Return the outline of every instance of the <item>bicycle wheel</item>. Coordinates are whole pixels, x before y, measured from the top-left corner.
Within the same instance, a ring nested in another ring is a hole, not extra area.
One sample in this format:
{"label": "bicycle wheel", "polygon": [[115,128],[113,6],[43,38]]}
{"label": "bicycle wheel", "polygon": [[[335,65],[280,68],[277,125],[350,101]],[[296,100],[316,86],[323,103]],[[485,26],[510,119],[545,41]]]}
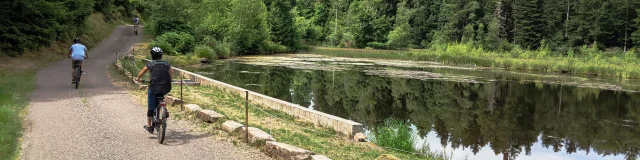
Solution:
{"label": "bicycle wheel", "polygon": [[166,130],[167,123],[167,119],[164,115],[166,114],[166,108],[163,106],[161,106],[160,115],[160,129],[158,133],[158,139],[160,144],[164,143]]}
{"label": "bicycle wheel", "polygon": [[79,85],[80,78],[81,74],[81,70],[80,67],[78,67],[76,68],[75,81],[75,89],[78,89]]}

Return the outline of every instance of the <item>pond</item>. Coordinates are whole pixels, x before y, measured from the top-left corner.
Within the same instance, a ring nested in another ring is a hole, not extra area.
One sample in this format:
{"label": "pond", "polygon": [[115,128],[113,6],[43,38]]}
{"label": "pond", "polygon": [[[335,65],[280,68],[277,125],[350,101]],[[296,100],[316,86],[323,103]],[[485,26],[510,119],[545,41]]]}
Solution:
{"label": "pond", "polygon": [[429,62],[391,61],[339,58],[305,55],[286,55],[263,57],[248,57],[218,62],[214,64],[187,68],[189,70],[214,79],[313,109],[362,123],[370,129],[388,118],[408,120],[422,141],[426,142],[431,150],[451,154],[456,159],[621,159],[636,157],[640,154],[640,109],[639,84],[633,80],[580,77],[511,72],[504,70],[470,67],[448,67]]}

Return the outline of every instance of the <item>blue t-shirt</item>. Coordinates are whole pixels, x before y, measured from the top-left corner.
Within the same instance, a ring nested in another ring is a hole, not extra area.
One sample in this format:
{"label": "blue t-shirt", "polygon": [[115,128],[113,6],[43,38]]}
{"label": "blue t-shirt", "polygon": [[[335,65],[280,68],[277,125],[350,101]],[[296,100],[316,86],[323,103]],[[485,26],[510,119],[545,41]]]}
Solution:
{"label": "blue t-shirt", "polygon": [[73,59],[71,60],[77,60],[81,61],[84,60],[85,56],[86,52],[85,54],[86,47],[84,45],[80,44],[73,44],[70,48],[72,52],[71,58]]}

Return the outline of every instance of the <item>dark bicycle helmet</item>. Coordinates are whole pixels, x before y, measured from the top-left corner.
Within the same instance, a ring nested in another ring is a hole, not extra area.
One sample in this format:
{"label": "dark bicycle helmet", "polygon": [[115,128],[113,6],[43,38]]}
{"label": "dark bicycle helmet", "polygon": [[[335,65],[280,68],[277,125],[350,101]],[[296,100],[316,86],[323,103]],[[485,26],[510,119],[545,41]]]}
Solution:
{"label": "dark bicycle helmet", "polygon": [[163,52],[161,48],[159,47],[153,47],[150,52],[151,56],[154,57],[162,57]]}
{"label": "dark bicycle helmet", "polygon": [[79,38],[75,38],[73,41],[75,42],[73,43],[80,43],[81,42]]}

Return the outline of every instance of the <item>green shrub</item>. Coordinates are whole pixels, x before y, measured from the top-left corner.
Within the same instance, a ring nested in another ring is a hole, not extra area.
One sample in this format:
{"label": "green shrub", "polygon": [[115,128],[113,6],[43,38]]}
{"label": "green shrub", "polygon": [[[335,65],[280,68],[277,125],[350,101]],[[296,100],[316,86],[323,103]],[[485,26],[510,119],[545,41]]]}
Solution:
{"label": "green shrub", "polygon": [[171,55],[175,55],[179,53],[185,54],[190,52],[194,50],[193,49],[195,44],[195,38],[191,35],[187,33],[183,32],[168,32],[155,39],[152,43],[153,46],[158,46],[162,48],[167,54]]}
{"label": "green shrub", "polygon": [[376,42],[371,42],[367,43],[367,46],[375,49],[386,49],[388,48],[386,43]]}
{"label": "green shrub", "polygon": [[204,58],[210,61],[214,60],[216,57],[216,52],[210,47],[202,45],[196,46],[194,51],[197,57]]}
{"label": "green shrub", "polygon": [[150,44],[150,47],[159,47],[163,50],[164,54],[171,55],[176,55],[177,53],[173,48],[171,44],[166,41],[153,40]]}
{"label": "green shrub", "polygon": [[348,48],[357,47],[356,45],[355,36],[352,34],[348,32],[342,34],[342,39],[340,39],[340,42],[339,47],[344,47]]}
{"label": "green shrub", "polygon": [[384,123],[375,128],[369,135],[371,142],[381,146],[399,149],[407,151],[415,151],[416,149],[414,145],[416,140],[414,134],[409,127],[409,124],[403,121],[395,119],[387,119]]}
{"label": "green shrub", "polygon": [[637,55],[635,49],[636,48],[633,48],[628,51],[624,53],[624,60],[631,62],[637,60]]}
{"label": "green shrub", "polygon": [[216,42],[213,48],[213,49],[217,54],[217,58],[220,59],[225,59],[230,57],[231,55],[231,44],[227,42]]}
{"label": "green shrub", "polygon": [[261,46],[264,46],[263,51],[270,53],[282,53],[289,52],[289,50],[286,46],[269,41],[265,41],[263,45]]}

